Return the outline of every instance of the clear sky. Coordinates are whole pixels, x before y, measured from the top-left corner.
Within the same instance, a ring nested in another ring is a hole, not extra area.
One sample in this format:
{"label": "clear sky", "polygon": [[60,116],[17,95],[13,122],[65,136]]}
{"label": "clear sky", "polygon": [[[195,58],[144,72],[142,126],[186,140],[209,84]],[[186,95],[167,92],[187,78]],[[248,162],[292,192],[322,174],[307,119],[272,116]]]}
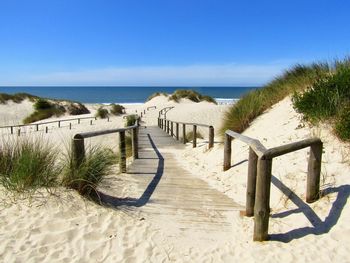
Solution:
{"label": "clear sky", "polygon": [[331,60],[335,58],[342,58],[350,54],[350,0],[330,0],[254,1],[214,0],[0,0],[0,85],[160,85],[173,86],[260,85],[270,80],[284,69],[296,63],[306,63],[319,60]]}

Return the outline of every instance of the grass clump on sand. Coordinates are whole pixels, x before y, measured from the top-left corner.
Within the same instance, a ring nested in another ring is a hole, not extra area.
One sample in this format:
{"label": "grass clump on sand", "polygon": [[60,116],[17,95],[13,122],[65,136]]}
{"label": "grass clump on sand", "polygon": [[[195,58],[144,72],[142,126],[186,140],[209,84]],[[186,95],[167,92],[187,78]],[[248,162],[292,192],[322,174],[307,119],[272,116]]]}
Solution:
{"label": "grass clump on sand", "polygon": [[168,97],[169,95],[167,93],[163,92],[158,92],[154,93],[148,97],[146,101],[149,101],[154,98],[159,96],[163,96]]}
{"label": "grass clump on sand", "polygon": [[107,118],[109,115],[108,110],[102,107],[99,107],[97,110],[97,111],[95,115],[97,117],[103,119]]}
{"label": "grass clump on sand", "polygon": [[[186,133],[186,140],[189,141],[193,141],[193,136],[194,138],[193,133],[193,131],[189,131],[191,132]],[[196,133],[197,139],[204,139],[203,135],[199,132],[197,131]]]}
{"label": "grass clump on sand", "polygon": [[223,134],[228,129],[240,133],[247,129],[253,120],[260,115],[266,110],[287,96],[296,92],[305,90],[306,88],[311,86],[318,81],[330,75],[332,71],[332,67],[326,63],[316,63],[309,65],[297,65],[286,71],[281,75],[260,89],[255,90],[250,92],[245,95],[227,111],[224,117],[224,121],[219,133]]}
{"label": "grass clump on sand", "polygon": [[112,166],[116,164],[117,158],[115,154],[109,149],[98,147],[90,147],[86,153],[84,158],[80,164],[76,164],[70,150],[66,157],[64,166],[63,171],[63,176],[62,183],[65,187],[76,190],[80,194],[87,197],[94,199],[98,197],[96,189],[99,183],[100,183],[104,176],[108,175],[112,171]]}
{"label": "grass clump on sand", "polygon": [[128,115],[126,118],[126,120],[125,127],[136,125],[135,124],[138,118],[138,116],[133,114],[134,115]]}
{"label": "grass clump on sand", "polygon": [[66,110],[63,106],[49,102],[48,100],[42,99],[41,98],[37,100],[36,101],[33,106],[35,111],[29,116],[24,119],[22,123],[26,124],[34,122],[55,116],[58,117],[62,115],[66,112]]}
{"label": "grass clump on sand", "polygon": [[10,100],[11,100],[16,103],[21,103],[23,100],[28,99],[33,102],[39,97],[25,93],[20,93],[12,94],[14,95],[4,93],[0,93],[0,104],[5,104]]}
{"label": "grass clump on sand", "polygon": [[112,104],[111,107],[110,113],[114,115],[120,115],[124,113],[125,112],[125,108],[121,105],[117,104]]}
{"label": "grass clump on sand", "polygon": [[317,123],[321,121],[330,121],[338,137],[344,140],[350,140],[350,64],[348,60],[342,63],[337,63],[333,74],[320,79],[311,86],[304,92],[295,93],[293,97],[293,103],[296,110],[303,114],[304,118],[312,123]]}
{"label": "grass clump on sand", "polygon": [[50,187],[56,185],[58,177],[61,171],[59,164],[56,162],[58,155],[58,153],[53,146],[38,139],[33,140],[25,137],[24,138],[2,141],[0,148],[0,178],[1,182],[6,189],[12,190],[18,192],[22,192],[30,190],[34,190],[40,187]]}
{"label": "grass clump on sand", "polygon": [[212,103],[217,104],[215,100],[212,97],[203,95],[193,90],[176,90],[169,98],[169,100],[172,100],[179,103],[180,99],[188,99],[194,102],[198,102],[196,103],[203,101],[211,102]]}

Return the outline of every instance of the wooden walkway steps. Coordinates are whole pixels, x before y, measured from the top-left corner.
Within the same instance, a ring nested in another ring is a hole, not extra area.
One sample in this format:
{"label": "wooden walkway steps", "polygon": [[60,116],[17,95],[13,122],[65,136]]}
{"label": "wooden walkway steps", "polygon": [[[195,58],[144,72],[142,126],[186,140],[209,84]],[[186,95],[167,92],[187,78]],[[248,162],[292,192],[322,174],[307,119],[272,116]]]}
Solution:
{"label": "wooden walkway steps", "polygon": [[163,219],[167,221],[167,227],[173,227],[178,230],[182,230],[189,229],[201,231],[205,235],[210,232],[223,233],[232,232],[231,222],[227,215],[238,210],[243,210],[244,208],[222,193],[212,188],[204,181],[182,168],[176,160],[171,150],[176,149],[183,149],[185,146],[172,138],[162,130],[156,126],[141,126],[139,133],[139,159],[135,160],[128,168],[127,174],[114,175],[108,179],[108,188],[103,189],[102,200],[108,204],[123,209],[140,213],[140,216],[150,220],[154,219],[158,222]]}

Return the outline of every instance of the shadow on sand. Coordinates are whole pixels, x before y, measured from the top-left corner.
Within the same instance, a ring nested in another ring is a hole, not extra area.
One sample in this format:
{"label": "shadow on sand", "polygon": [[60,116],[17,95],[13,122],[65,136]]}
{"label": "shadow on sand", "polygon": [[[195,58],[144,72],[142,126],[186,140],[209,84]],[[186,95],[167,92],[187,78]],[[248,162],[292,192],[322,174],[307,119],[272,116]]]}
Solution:
{"label": "shadow on sand", "polygon": [[326,189],[322,191],[322,197],[332,193],[337,193],[336,199],[333,203],[329,213],[323,222],[309,205],[305,202],[299,197],[289,188],[274,176],[272,176],[272,183],[286,195],[289,196],[290,200],[299,208],[292,210],[271,215],[272,218],[282,218],[294,213],[303,213],[313,226],[311,227],[306,227],[295,229],[285,233],[277,234],[272,234],[268,236],[270,240],[285,242],[286,243],[292,241],[292,240],[301,238],[311,234],[316,235],[321,235],[327,233],[335,226],[339,219],[342,211],[345,205],[350,194],[350,185],[344,185],[337,187],[331,187]]}
{"label": "shadow on sand", "polygon": [[122,206],[139,207],[146,205],[149,201],[159,182],[160,181],[164,171],[164,159],[154,143],[154,142],[149,134],[146,135],[150,143],[158,158],[158,163],[157,170],[153,178],[143,193],[140,198],[136,199],[137,198],[119,198],[108,195],[101,192],[98,193],[101,202],[106,205],[116,207]]}

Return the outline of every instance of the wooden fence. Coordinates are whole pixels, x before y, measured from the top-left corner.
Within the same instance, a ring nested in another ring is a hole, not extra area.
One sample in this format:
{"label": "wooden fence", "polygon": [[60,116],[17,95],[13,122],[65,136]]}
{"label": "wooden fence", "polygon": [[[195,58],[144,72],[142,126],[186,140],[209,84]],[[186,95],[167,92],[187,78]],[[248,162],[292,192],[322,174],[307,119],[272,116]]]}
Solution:
{"label": "wooden fence", "polygon": [[120,158],[119,167],[121,172],[124,173],[126,172],[126,144],[125,135],[126,131],[132,131],[132,153],[134,159],[138,159],[138,136],[139,120],[136,120],[135,125],[117,129],[102,130],[98,131],[79,133],[80,134],[75,134],[72,140],[72,154],[75,165],[79,166],[83,160],[85,156],[85,148],[84,139],[103,135],[115,133],[119,133],[119,148]]}
{"label": "wooden fence", "polygon": [[166,107],[160,110],[158,115],[158,119],[159,117],[160,119],[163,114],[165,119],[166,119],[166,113],[170,110],[174,108],[174,106],[168,106],[170,107]]}
{"label": "wooden fence", "polygon": [[225,171],[231,168],[231,142],[233,137],[249,145],[248,173],[246,199],[246,216],[254,216],[254,241],[264,241],[268,239],[268,227],[270,211],[270,195],[272,163],[273,158],[279,156],[305,148],[310,146],[310,152],[308,164],[308,168],[306,192],[306,202],[310,203],[316,201],[319,197],[321,164],[323,144],[319,138],[313,138],[300,141],[277,147],[266,149],[259,141],[229,130],[225,131],[224,150],[224,160],[223,169]]}
{"label": "wooden fence", "polygon": [[[180,123],[182,126],[182,140],[185,145],[187,143],[186,132],[186,125],[194,127],[193,128],[193,148],[197,147],[197,127],[204,127],[209,129],[209,134],[208,145],[209,149],[213,147],[214,143],[214,127],[209,125],[204,124],[192,123],[178,122],[169,120],[165,118],[158,118],[158,127],[162,129],[177,140],[179,140],[179,129]],[[174,130],[174,123],[175,125],[175,133]]]}

